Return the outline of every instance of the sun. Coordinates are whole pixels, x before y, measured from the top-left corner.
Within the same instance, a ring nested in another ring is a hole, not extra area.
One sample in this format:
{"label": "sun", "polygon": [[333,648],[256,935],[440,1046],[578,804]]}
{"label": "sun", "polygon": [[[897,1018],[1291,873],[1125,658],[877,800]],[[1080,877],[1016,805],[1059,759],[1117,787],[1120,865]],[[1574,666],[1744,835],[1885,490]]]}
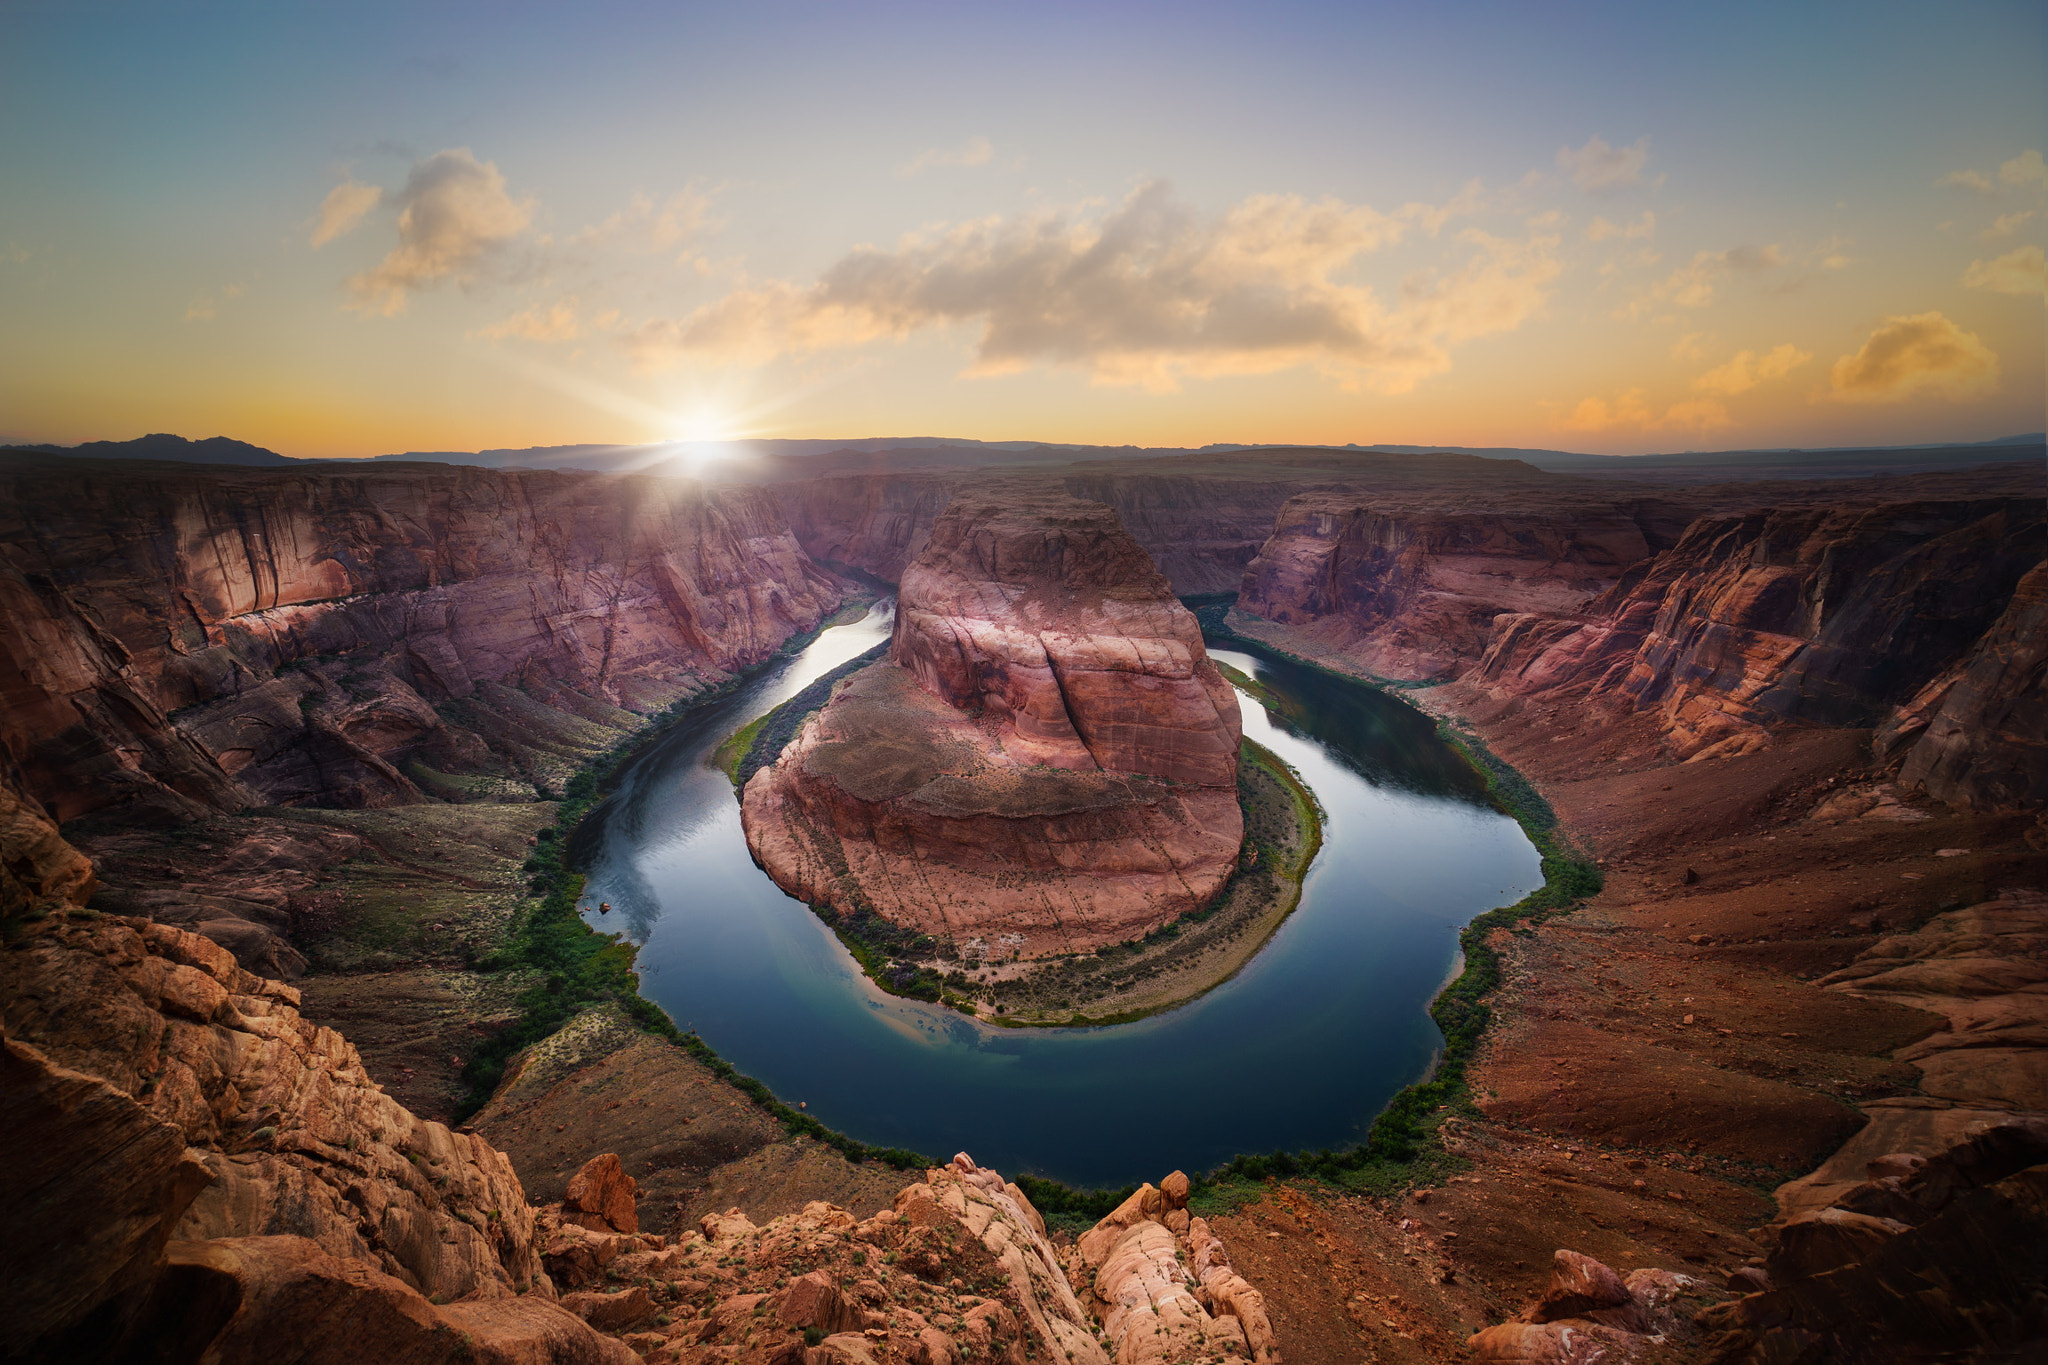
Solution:
{"label": "sun", "polygon": [[692,444],[726,442],[736,439],[737,434],[734,423],[728,414],[710,409],[701,409],[688,415],[679,415],[670,425],[670,433],[666,438],[669,443]]}

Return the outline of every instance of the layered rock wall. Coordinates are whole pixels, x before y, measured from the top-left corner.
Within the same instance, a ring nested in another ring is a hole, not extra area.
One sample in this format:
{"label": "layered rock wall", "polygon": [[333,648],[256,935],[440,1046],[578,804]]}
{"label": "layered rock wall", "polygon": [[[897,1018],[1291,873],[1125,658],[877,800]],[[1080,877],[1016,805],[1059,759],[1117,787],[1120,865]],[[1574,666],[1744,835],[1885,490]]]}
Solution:
{"label": "layered rock wall", "polygon": [[1395,678],[1440,679],[1458,675],[1484,652],[1495,618],[1505,613],[1573,613],[1617,583],[1626,572],[1675,540],[1689,516],[1687,509],[1658,501],[1593,496],[1566,506],[1509,491],[1485,494],[1457,504],[1329,492],[1298,494],[1280,510],[1272,535],[1245,569],[1238,606],[1261,618],[1297,628],[1370,671]]}
{"label": "layered rock wall", "polygon": [[17,464],[0,483],[0,740],[19,767],[24,787],[59,819],[136,803],[176,812],[298,802],[375,805],[422,799],[406,763],[529,779],[546,776],[520,757],[566,717],[601,721],[658,706],[767,655],[839,605],[841,584],[811,563],[765,491],[703,488],[683,480],[390,465],[358,474],[114,466],[47,460]]}
{"label": "layered rock wall", "polygon": [[[1497,693],[1584,701],[1658,716],[1678,757],[1745,752],[1768,742],[1768,726],[1786,722],[1831,726],[1872,726],[1958,663],[2003,613],[2022,577],[2044,558],[2042,510],[2032,501],[1996,499],[1828,510],[1799,508],[1700,518],[1670,550],[1642,562],[1609,592],[1574,614],[1503,613],[1468,683]],[[2024,664],[2017,679],[1990,685],[2025,690]]]}

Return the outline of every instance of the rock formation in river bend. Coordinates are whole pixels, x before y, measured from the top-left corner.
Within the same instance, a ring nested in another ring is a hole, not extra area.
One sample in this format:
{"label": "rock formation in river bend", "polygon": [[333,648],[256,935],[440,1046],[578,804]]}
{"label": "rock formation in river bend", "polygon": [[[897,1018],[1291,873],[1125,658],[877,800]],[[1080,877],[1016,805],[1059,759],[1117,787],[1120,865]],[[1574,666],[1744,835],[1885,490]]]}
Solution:
{"label": "rock formation in river bend", "polygon": [[853,676],[745,792],[745,827],[754,854],[786,891],[846,913],[866,909],[994,958],[1085,950],[1140,935],[1203,904],[1223,887],[1243,838],[1235,782],[1240,720],[1233,692],[1208,660],[1197,624],[1108,508],[1035,488],[956,499],[936,521],[926,551],[904,572],[891,657]]}

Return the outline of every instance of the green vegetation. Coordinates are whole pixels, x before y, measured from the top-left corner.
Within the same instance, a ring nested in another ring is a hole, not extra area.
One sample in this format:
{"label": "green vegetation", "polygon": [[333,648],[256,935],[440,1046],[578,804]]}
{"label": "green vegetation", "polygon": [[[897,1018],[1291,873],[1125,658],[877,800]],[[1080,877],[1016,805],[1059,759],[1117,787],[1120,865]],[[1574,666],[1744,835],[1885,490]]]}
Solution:
{"label": "green vegetation", "polygon": [[837,683],[882,658],[889,647],[885,641],[825,674],[778,707],[736,732],[721,745],[713,761],[731,778],[736,788],[744,788],[756,772],[773,764],[809,717],[824,707]]}
{"label": "green vegetation", "polygon": [[726,774],[736,787],[744,786],[739,777],[741,765],[750,752],[761,730],[774,713],[772,711],[761,715],[729,736],[712,755],[712,765]]}

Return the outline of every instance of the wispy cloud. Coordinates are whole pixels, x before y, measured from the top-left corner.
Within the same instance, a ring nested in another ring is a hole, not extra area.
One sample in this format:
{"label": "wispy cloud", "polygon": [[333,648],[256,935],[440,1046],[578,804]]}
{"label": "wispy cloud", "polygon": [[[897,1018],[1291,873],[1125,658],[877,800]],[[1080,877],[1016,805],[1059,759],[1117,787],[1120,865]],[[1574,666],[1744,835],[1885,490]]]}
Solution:
{"label": "wispy cloud", "polygon": [[193,301],[184,313],[184,321],[213,321],[218,317],[220,309],[224,304],[242,296],[247,288],[241,283],[232,283],[223,287],[216,295],[203,295]]}
{"label": "wispy cloud", "polygon": [[1733,425],[1724,403],[1714,398],[1688,399],[1661,406],[1651,403],[1645,390],[1636,387],[1611,398],[1595,396],[1582,399],[1556,422],[1564,430],[1592,432],[1624,428],[1648,430],[1692,430],[1700,433]]}
{"label": "wispy cloud", "polygon": [[680,250],[679,261],[696,259],[690,247],[724,223],[713,216],[714,206],[722,188],[693,183],[659,201],[644,192],[635,192],[626,207],[562,240],[568,247],[613,246],[659,254]]}
{"label": "wispy cloud", "polygon": [[1812,354],[1785,342],[1760,357],[1751,350],[1739,351],[1727,361],[1695,379],[1691,386],[1697,391],[1732,397],[1746,392],[1768,381],[1782,378],[1813,359]]}
{"label": "wispy cloud", "polygon": [[650,321],[630,336],[629,347],[645,366],[691,356],[744,363],[971,323],[982,328],[970,374],[996,374],[1041,365],[1082,367],[1098,383],[1171,391],[1186,377],[1255,374],[1308,365],[1350,385],[1397,393],[1448,367],[1450,346],[1477,336],[1514,329],[1542,307],[1557,271],[1554,237],[1503,239],[1472,229],[1457,234],[1463,258],[1445,271],[1410,274],[1390,301],[1343,276],[1358,259],[1445,221],[1445,208],[1412,204],[1392,214],[1332,199],[1310,202],[1296,196],[1254,195],[1213,219],[1177,203],[1165,182],[1151,182],[1105,213],[1060,209],[1016,219],[993,217],[910,236],[892,250],[862,248],[846,255],[807,287],[776,280],[744,287],[684,317]]}
{"label": "wispy cloud", "polygon": [[897,167],[896,176],[904,178],[912,177],[931,169],[978,167],[989,163],[994,157],[994,147],[986,137],[976,136],[969,139],[962,147],[927,149],[908,162]]}
{"label": "wispy cloud", "polygon": [[1955,186],[1986,195],[1994,194],[1999,184],[2009,188],[2023,188],[2035,185],[2048,185],[2048,163],[2044,163],[2041,151],[2029,149],[2000,164],[1996,173],[1996,182],[1990,174],[1974,169],[1957,170],[1940,177],[1935,183],[1939,186]]}
{"label": "wispy cloud", "polygon": [[578,317],[578,299],[568,296],[549,305],[535,304],[510,317],[475,331],[471,335],[494,340],[513,338],[532,341],[553,342],[575,340],[584,334],[584,327]]}
{"label": "wispy cloud", "polygon": [[2048,166],[2039,150],[2030,149],[1999,165],[1999,180],[2009,187],[2022,187],[2048,184]]}
{"label": "wispy cloud", "polygon": [[400,208],[397,224],[399,242],[376,267],[352,277],[347,284],[356,299],[349,307],[366,314],[392,316],[405,311],[410,293],[449,279],[470,279],[482,263],[523,231],[532,219],[533,203],[513,200],[506,192],[504,177],[493,163],[479,161],[467,147],[440,151],[413,166],[405,186],[389,198]]}
{"label": "wispy cloud", "polygon": [[1596,192],[1641,184],[1648,155],[1649,140],[1646,136],[1625,147],[1615,148],[1596,135],[1579,148],[1560,148],[1556,155],[1556,165],[1575,184],[1584,190]]}
{"label": "wispy cloud", "polygon": [[1999,240],[2010,236],[2036,215],[2034,210],[2025,210],[1998,216],[1989,227],[1979,234],[1981,240],[1988,241]]}
{"label": "wispy cloud", "polygon": [[1962,276],[1963,285],[1969,288],[2014,295],[2048,295],[2048,280],[2044,280],[2044,252],[2040,246],[2028,244],[1989,261],[1973,261]]}
{"label": "wispy cloud", "polygon": [[379,187],[350,180],[335,186],[324,199],[315,217],[310,238],[311,247],[317,249],[352,230],[382,200],[383,192]]}
{"label": "wispy cloud", "polygon": [[1887,317],[1857,352],[1839,358],[1832,367],[1830,396],[1843,402],[1896,403],[1923,393],[1962,402],[1997,390],[2000,372],[1998,357],[1976,336],[1963,330],[1937,310],[1919,315]]}
{"label": "wispy cloud", "polygon": [[1988,195],[1994,192],[1994,186],[1991,178],[1978,170],[1967,169],[1948,173],[1937,180],[1935,184],[1941,187],[1957,187]]}
{"label": "wispy cloud", "polygon": [[1646,210],[1638,219],[1625,225],[1613,223],[1603,217],[1596,216],[1586,230],[1586,240],[1597,242],[1618,238],[1624,240],[1650,239],[1654,236],[1656,224],[1655,213]]}
{"label": "wispy cloud", "polygon": [[1755,275],[1785,264],[1787,256],[1778,245],[1740,246],[1721,251],[1699,251],[1692,259],[1630,302],[1618,315],[1633,320],[1664,305],[1693,309],[1709,307],[1722,284],[1735,275]]}

